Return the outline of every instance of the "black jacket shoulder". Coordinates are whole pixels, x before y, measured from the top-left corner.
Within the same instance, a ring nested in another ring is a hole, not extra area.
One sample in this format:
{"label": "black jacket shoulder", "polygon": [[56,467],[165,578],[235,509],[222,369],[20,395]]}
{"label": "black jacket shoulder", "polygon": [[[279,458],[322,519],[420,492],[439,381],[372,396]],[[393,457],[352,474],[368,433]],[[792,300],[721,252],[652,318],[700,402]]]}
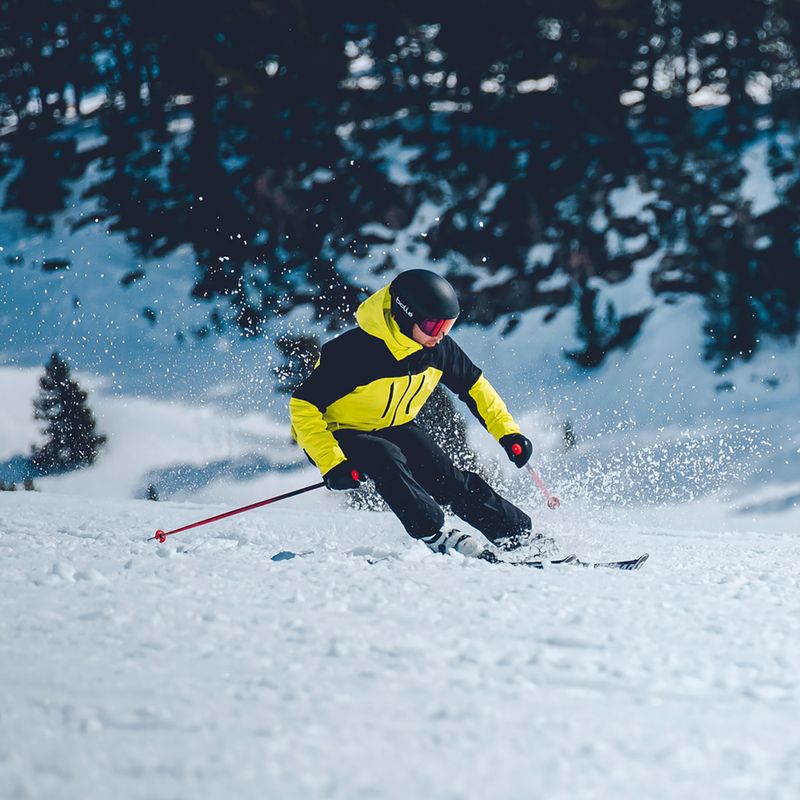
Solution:
{"label": "black jacket shoulder", "polygon": [[382,339],[371,335],[358,327],[342,333],[322,346],[319,362],[311,374],[294,393],[293,397],[310,402],[323,411],[332,403],[359,387],[378,379],[420,374],[430,367],[441,370],[443,383],[461,397],[466,395],[481,373],[456,343],[447,336],[434,348],[424,348],[400,360],[396,359]]}
{"label": "black jacket shoulder", "polygon": [[463,398],[482,374],[481,370],[476,366],[451,336],[446,336],[435,349],[439,357],[442,371],[442,382],[451,390]]}
{"label": "black jacket shoulder", "polygon": [[392,356],[383,341],[368,334],[359,328],[354,328],[339,335],[321,346],[319,362],[311,373],[295,391],[292,396],[312,403],[324,412],[328,405],[376,377],[380,377],[380,372],[386,370],[386,360]]}

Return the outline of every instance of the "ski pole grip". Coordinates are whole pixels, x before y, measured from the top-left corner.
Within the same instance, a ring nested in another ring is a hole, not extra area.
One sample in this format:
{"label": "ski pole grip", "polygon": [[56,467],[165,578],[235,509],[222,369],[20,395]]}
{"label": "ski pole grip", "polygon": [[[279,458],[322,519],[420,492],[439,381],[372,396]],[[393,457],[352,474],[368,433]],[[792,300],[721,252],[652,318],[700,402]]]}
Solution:
{"label": "ski pole grip", "polygon": [[516,443],[517,444],[513,444],[511,449],[513,454],[518,456],[522,454],[522,447],[520,444]]}
{"label": "ski pole grip", "polygon": [[358,470],[354,469],[351,470],[351,475],[352,479],[356,482],[360,482],[361,480],[361,476]]}

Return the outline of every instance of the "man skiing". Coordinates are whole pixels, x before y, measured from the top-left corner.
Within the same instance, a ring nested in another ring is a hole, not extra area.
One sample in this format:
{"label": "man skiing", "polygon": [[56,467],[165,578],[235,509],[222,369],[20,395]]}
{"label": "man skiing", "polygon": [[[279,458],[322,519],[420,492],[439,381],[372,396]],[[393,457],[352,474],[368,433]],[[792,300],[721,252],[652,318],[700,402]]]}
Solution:
{"label": "man skiing", "polygon": [[289,400],[293,436],[320,471],[329,490],[356,489],[365,474],[372,478],[378,492],[410,534],[436,552],[454,551],[493,562],[500,560],[490,548],[470,534],[446,528],[442,504],[480,531],[501,551],[512,551],[534,541],[530,517],[497,493],[476,473],[460,470],[414,419],[440,381],[458,395],[519,468],[525,465],[533,452],[532,443],[522,434],[498,393],[448,334],[460,312],[458,297],[449,282],[432,271],[416,269],[400,273],[393,282],[366,299],[357,310],[357,326],[325,344],[314,369]]}

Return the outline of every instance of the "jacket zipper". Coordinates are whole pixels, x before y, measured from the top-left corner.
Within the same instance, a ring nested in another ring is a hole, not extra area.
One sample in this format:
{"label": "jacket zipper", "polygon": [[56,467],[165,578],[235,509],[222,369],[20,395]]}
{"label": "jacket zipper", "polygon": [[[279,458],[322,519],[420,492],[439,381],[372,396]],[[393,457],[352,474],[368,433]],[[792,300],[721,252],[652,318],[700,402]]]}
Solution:
{"label": "jacket zipper", "polygon": [[396,407],[391,421],[390,426],[394,425],[399,409],[406,394],[411,385],[412,381],[412,377],[410,374],[408,377],[408,383],[403,393],[398,402]]}
{"label": "jacket zipper", "polygon": [[422,379],[419,385],[409,400],[406,409],[406,414],[410,414],[410,407],[414,399],[422,388],[425,382],[425,376],[423,373]]}

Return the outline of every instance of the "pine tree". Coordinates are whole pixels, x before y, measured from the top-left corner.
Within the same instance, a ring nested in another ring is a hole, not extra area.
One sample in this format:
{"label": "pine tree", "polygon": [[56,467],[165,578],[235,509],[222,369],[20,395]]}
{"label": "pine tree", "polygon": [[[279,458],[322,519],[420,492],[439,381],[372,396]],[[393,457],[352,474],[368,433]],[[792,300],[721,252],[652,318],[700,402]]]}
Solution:
{"label": "pine tree", "polygon": [[34,402],[34,418],[47,422],[43,432],[48,437],[45,445],[32,447],[31,464],[44,474],[82,467],[94,463],[101,446],[105,444],[107,437],[96,433],[96,422],[93,414],[86,404],[87,395],[70,376],[69,367],[55,351],[45,367],[45,374],[40,380],[41,394]]}

